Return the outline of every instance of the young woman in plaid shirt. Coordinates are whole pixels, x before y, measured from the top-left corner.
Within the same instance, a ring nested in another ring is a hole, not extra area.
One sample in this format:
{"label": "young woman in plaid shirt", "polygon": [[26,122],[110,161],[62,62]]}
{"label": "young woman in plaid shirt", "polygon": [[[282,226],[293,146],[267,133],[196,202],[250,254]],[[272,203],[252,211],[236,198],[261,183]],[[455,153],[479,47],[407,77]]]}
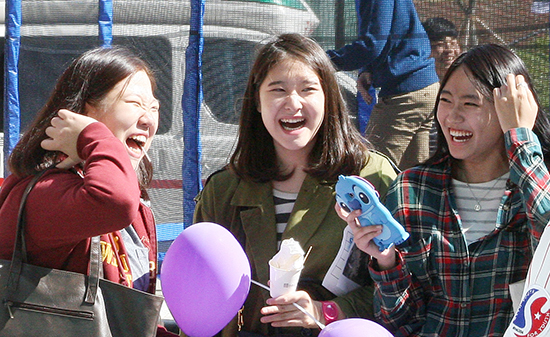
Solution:
{"label": "young woman in plaid shirt", "polygon": [[544,160],[550,158],[549,122],[544,112],[540,111],[538,100],[523,62],[510,50],[497,44],[477,46],[457,58],[442,81],[435,108],[438,132],[438,148],[433,157],[424,164],[402,172],[391,186],[386,199],[386,206],[411,235],[403,245],[380,252],[370,239],[380,234],[381,226],[357,227],[356,213],[346,214],[336,209],[353,229],[357,246],[372,256],[370,271],[375,283],[375,316],[397,336],[502,336],[513,316],[509,285],[525,279],[529,264],[541,234],[550,219],[550,177]]}

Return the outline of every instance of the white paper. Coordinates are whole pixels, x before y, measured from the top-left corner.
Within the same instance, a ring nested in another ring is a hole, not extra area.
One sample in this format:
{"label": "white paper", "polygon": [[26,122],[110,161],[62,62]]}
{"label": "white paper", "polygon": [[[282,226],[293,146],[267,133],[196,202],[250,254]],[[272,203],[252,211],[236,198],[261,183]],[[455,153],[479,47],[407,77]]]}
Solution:
{"label": "white paper", "polygon": [[346,226],[343,232],[343,237],[340,248],[336,257],[324,278],[322,284],[323,286],[337,296],[341,296],[361,286],[343,275],[343,272],[351,252],[351,250],[354,244],[353,239],[353,234],[350,228]]}

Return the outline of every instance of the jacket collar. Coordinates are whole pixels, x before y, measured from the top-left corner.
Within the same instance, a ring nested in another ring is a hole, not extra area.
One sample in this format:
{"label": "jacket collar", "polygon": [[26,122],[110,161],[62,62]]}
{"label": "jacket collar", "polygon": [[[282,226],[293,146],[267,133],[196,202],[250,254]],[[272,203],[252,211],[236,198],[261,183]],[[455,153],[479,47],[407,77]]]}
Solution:
{"label": "jacket collar", "polygon": [[[246,249],[249,253],[249,258],[254,265],[259,282],[267,282],[269,275],[268,261],[277,253],[275,215],[272,188],[271,183],[254,183],[241,180],[231,201],[232,206],[241,208],[240,215],[243,229],[246,234]],[[321,183],[308,175],[305,179],[298,194],[296,202],[282,239],[292,238],[300,243],[305,251],[309,245],[309,241],[323,221],[328,212],[333,212],[334,189],[332,185]],[[267,244],[257,244],[259,240]],[[270,237],[274,240],[265,239]]]}

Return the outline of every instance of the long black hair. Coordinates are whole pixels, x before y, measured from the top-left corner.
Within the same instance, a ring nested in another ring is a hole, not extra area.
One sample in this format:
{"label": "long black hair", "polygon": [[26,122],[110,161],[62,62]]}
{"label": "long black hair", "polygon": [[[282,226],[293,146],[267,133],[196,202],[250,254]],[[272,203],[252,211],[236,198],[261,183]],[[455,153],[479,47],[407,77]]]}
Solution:
{"label": "long black hair", "polygon": [[437,96],[436,103],[434,109],[435,120],[438,131],[437,148],[434,154],[426,163],[431,163],[436,161],[449,154],[448,144],[442,132],[441,127],[437,119],[437,112],[440,100],[440,94],[451,76],[461,65],[468,69],[467,75],[478,91],[490,102],[494,102],[493,95],[493,89],[498,88],[506,84],[506,78],[508,74],[523,75],[525,80],[533,94],[539,109],[533,130],[540,142],[543,153],[546,166],[550,168],[550,124],[547,113],[542,110],[538,96],[533,87],[532,80],[525,65],[518,55],[507,47],[496,44],[486,44],[475,47],[460,55],[452,64],[441,82],[440,90]]}

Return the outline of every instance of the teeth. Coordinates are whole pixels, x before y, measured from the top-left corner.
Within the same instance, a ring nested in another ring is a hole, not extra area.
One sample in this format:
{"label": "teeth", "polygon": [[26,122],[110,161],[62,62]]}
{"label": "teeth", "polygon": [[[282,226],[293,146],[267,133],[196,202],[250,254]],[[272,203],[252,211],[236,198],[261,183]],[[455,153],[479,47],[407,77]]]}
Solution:
{"label": "teeth", "polygon": [[450,128],[449,132],[451,136],[452,136],[454,141],[459,142],[465,142],[471,138],[473,134],[472,132],[461,130],[451,130]]}
{"label": "teeth", "polygon": [[450,130],[450,135],[454,137],[469,137],[473,135],[473,133],[472,132],[457,130]]}
{"label": "teeth", "polygon": [[300,129],[305,121],[304,117],[299,119],[281,119],[280,122],[282,127],[286,130],[292,131]]}
{"label": "teeth", "polygon": [[131,139],[137,143],[137,144],[142,146],[146,142],[147,138],[143,135],[136,135],[138,136],[134,136],[128,137]]}
{"label": "teeth", "polygon": [[281,119],[281,122],[284,123],[300,123],[304,121],[306,119]]}

